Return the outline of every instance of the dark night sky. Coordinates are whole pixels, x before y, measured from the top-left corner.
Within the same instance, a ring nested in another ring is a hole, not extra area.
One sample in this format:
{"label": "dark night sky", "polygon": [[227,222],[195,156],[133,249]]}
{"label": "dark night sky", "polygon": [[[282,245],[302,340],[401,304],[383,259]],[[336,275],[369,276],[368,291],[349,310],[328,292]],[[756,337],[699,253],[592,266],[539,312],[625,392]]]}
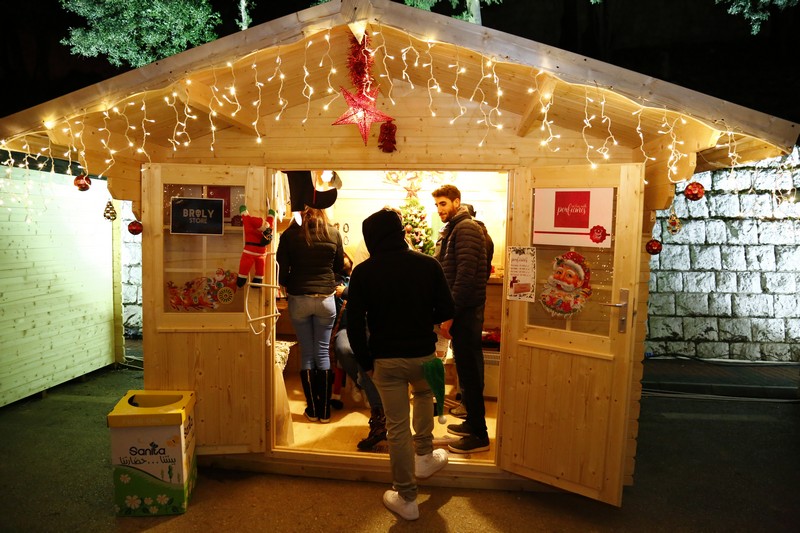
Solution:
{"label": "dark night sky", "polygon": [[[712,0],[607,0],[600,6],[591,6],[588,0],[504,0],[503,4],[483,8],[483,25],[620,66],[795,122],[800,123],[800,73],[796,34],[800,28],[800,6],[775,13],[757,36],[750,35],[749,27],[740,17],[729,15]],[[0,117],[5,116],[108,78],[125,71],[111,66],[105,60],[75,57],[59,41],[68,35],[68,27],[80,25],[82,20],[62,11],[57,0],[30,0],[3,4],[4,34],[0,44],[0,77],[6,97],[0,100]],[[252,26],[308,7],[310,0],[256,0]],[[221,36],[235,31],[235,0],[211,0],[225,21],[217,33]],[[449,1],[443,0],[440,12],[447,13]]]}

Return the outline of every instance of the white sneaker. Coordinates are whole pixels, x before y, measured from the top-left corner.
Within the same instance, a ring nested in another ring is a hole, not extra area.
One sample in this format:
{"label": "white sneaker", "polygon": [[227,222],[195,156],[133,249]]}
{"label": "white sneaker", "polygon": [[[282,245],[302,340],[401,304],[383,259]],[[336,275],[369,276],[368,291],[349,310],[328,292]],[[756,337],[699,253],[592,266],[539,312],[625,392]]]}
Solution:
{"label": "white sneaker", "polygon": [[435,449],[432,453],[425,455],[415,455],[415,476],[419,479],[425,479],[431,476],[443,468],[448,463],[449,455],[447,451],[443,449]]}
{"label": "white sneaker", "polygon": [[417,502],[415,501],[408,502],[401,497],[397,491],[393,490],[387,490],[383,496],[383,503],[389,510],[397,514],[401,517],[407,520],[415,520],[419,518],[419,511]]}

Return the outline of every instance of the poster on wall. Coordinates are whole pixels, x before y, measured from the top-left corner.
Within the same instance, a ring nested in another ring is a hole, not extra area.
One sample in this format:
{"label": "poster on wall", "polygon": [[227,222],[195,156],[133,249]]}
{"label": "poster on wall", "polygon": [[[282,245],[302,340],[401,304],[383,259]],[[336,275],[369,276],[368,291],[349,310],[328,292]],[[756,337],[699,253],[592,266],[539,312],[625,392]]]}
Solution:
{"label": "poster on wall", "polygon": [[507,279],[509,279],[509,283],[507,287],[507,299],[511,300],[532,301],[536,301],[535,287],[536,271],[536,248],[532,247],[523,247],[511,246],[508,248],[507,271]]}
{"label": "poster on wall", "polygon": [[613,220],[614,188],[591,188],[587,189],[537,188],[534,192],[534,211],[532,233],[532,244],[545,245],[555,245],[567,247],[578,246],[583,247],[606,248],[611,247],[611,235]]}
{"label": "poster on wall", "polygon": [[176,197],[171,197],[171,206],[170,233],[175,234],[200,235],[223,235],[223,217],[224,201],[220,199]]}

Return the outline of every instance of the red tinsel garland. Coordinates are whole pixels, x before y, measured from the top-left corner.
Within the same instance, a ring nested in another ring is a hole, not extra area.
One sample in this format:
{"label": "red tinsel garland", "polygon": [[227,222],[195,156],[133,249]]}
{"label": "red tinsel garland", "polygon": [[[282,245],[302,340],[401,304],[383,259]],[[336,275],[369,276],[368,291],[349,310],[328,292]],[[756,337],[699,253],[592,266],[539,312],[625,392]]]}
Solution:
{"label": "red tinsel garland", "polygon": [[348,67],[352,83],[356,88],[358,93],[362,94],[366,93],[374,82],[371,71],[374,62],[374,58],[369,48],[369,37],[365,34],[360,44],[354,35],[350,35],[351,45],[350,55],[348,59]]}

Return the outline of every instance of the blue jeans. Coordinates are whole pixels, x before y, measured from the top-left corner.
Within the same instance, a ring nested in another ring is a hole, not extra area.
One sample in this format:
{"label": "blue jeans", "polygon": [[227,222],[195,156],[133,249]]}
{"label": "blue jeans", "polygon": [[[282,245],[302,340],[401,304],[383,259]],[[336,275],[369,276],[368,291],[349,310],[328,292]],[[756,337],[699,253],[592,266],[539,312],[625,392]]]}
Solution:
{"label": "blue jeans", "polygon": [[[436,355],[433,353],[427,356],[415,358],[392,358],[375,360],[373,378],[382,398],[386,420],[387,437],[393,482],[393,487],[405,501],[414,501],[417,496],[417,484],[415,476],[415,455],[425,455],[433,452],[433,393],[423,373],[422,364],[433,359]],[[409,384],[413,394],[413,419],[409,412]],[[412,438],[410,423],[413,425],[414,433]]]}
{"label": "blue jeans", "polygon": [[340,329],[337,333],[334,340],[334,352],[339,363],[350,378],[359,386],[364,389],[366,395],[371,407],[382,409],[382,401],[373,381],[363,370],[355,358],[354,353],[350,345],[346,329]]}
{"label": "blue jeans", "polygon": [[301,370],[315,369],[330,370],[329,348],[331,332],[333,328],[336,315],[335,303],[333,294],[327,297],[323,296],[293,295],[289,294],[288,299],[288,310],[300,348],[301,356]]}

